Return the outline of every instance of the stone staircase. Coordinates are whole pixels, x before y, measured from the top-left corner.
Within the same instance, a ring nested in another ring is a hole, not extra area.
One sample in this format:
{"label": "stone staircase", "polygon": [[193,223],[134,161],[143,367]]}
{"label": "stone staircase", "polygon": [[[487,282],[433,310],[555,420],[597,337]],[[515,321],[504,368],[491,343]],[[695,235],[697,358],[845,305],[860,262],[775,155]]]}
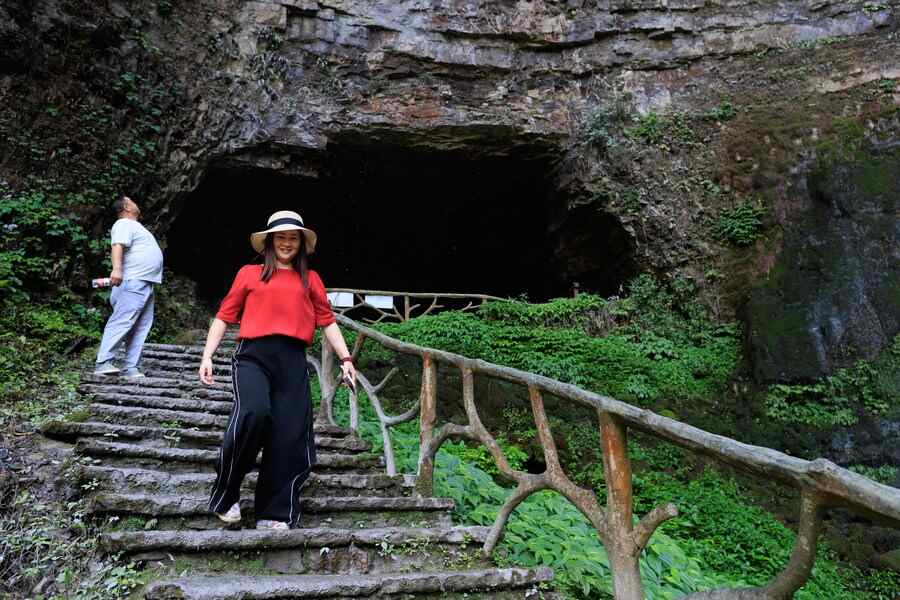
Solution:
{"label": "stone staircase", "polygon": [[550,569],[497,568],[480,553],[488,528],[454,526],[451,519],[453,500],[413,496],[414,475],[385,476],[382,457],[370,454],[370,445],[344,428],[318,422],[315,427],[318,462],[302,493],[300,528],[286,531],[254,530],[252,492],[257,476],[253,472],[244,480],[243,523],[229,528],[205,511],[220,439],[231,410],[230,359],[231,341],[226,341],[215,359],[215,385],[202,387],[196,375],[201,347],[147,344],[141,368],[149,377],[136,383],[113,377],[83,376],[80,391],[93,397],[90,404],[67,420],[45,423],[44,435],[74,443],[77,479],[87,495],[87,513],[110,524],[100,540],[104,549],[142,563],[150,581],[142,592],[147,599],[392,598],[424,599],[439,598],[499,599],[556,597],[540,590],[553,579]]}

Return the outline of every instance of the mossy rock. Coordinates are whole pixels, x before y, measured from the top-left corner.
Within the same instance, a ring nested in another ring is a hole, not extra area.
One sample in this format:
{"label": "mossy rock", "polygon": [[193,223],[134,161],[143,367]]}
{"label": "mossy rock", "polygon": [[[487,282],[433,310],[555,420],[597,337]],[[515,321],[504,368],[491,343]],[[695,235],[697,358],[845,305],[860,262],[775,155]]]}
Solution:
{"label": "mossy rock", "polygon": [[878,556],[875,561],[881,568],[885,568],[900,573],[900,548],[884,553]]}
{"label": "mossy rock", "polygon": [[853,145],[852,153],[829,152],[810,170],[805,181],[808,205],[786,228],[783,249],[766,281],[753,290],[744,311],[749,355],[755,377],[760,383],[814,381],[860,358],[871,358],[880,353],[900,330],[900,252],[900,220],[897,215],[900,198],[900,149],[862,150]]}

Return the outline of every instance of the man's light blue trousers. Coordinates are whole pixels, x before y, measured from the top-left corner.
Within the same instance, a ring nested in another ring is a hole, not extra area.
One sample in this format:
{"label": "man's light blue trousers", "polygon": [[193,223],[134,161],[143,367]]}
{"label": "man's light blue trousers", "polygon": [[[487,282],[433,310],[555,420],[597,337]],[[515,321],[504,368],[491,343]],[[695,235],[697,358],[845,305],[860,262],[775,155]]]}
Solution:
{"label": "man's light blue trousers", "polygon": [[136,368],[139,363],[144,343],[151,328],[154,315],[154,284],[143,280],[132,279],[123,281],[121,285],[113,287],[110,294],[110,301],[113,311],[105,326],[96,362],[100,363],[113,359],[121,344],[124,344],[125,356],[120,368],[124,370]]}

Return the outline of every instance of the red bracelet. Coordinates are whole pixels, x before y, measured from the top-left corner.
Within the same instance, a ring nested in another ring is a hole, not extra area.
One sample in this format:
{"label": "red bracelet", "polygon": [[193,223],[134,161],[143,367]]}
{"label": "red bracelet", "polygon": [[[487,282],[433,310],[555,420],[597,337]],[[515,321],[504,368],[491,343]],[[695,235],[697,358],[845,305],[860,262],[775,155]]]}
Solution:
{"label": "red bracelet", "polygon": [[341,363],[350,362],[351,364],[353,363],[353,359],[352,356],[346,356],[348,357],[341,358],[340,361]]}

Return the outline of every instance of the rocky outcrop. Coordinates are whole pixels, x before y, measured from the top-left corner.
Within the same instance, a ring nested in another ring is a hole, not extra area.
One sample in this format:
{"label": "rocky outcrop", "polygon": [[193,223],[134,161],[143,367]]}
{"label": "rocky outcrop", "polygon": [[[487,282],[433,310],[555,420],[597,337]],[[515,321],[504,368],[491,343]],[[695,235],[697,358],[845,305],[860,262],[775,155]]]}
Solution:
{"label": "rocky outcrop", "polygon": [[[835,134],[834,119],[840,115],[866,124],[889,123],[900,105],[897,64],[900,1],[616,0],[554,2],[282,0],[60,4],[57,0],[19,1],[1,9],[0,47],[19,48],[24,35],[35,48],[0,66],[0,102],[17,109],[1,116],[0,173],[16,187],[31,173],[51,174],[78,190],[133,188],[162,238],[193,210],[177,251],[224,281],[247,256],[242,246],[225,262],[217,240],[215,260],[193,241],[202,226],[235,241],[270,208],[262,188],[312,211],[333,231],[359,216],[367,232],[395,231],[399,212],[406,223],[398,237],[429,249],[397,258],[419,276],[440,256],[465,263],[477,261],[457,249],[492,240],[491,257],[540,237],[522,264],[555,284],[546,294],[561,294],[577,281],[583,289],[612,295],[638,270],[691,277],[721,318],[730,318],[775,263],[784,232],[802,229],[791,171],[814,157],[819,142]],[[766,205],[769,217],[759,242],[735,248],[711,233],[722,210],[752,198]],[[464,222],[473,239],[460,243],[446,232],[464,230],[434,206],[465,194],[465,186],[482,189],[469,211],[476,212],[509,187],[508,205]],[[239,212],[209,211],[208,204],[222,202],[221,189],[198,197],[200,182],[225,176],[248,182]],[[93,201],[81,211],[101,237],[102,220]],[[530,229],[505,217],[511,213],[541,213]],[[395,256],[379,256],[359,269],[369,274]],[[490,274],[523,257],[517,253],[485,268]],[[398,186],[421,187],[395,204]],[[447,180],[458,186],[448,197],[437,194]],[[348,247],[359,235],[355,230],[333,247]],[[350,254],[339,258],[339,267],[355,263]],[[819,306],[822,319],[831,319],[830,308]],[[359,248],[380,243],[362,237]]]}
{"label": "rocky outcrop", "polygon": [[900,219],[898,215],[900,192],[900,149],[888,148],[874,154],[862,153],[854,159],[824,162],[810,172],[803,187],[808,191],[808,208],[795,216],[784,238],[784,246],[765,283],[752,293],[747,307],[748,335],[754,372],[759,381],[808,381],[818,379],[859,358],[871,359],[888,346],[900,330]]}

